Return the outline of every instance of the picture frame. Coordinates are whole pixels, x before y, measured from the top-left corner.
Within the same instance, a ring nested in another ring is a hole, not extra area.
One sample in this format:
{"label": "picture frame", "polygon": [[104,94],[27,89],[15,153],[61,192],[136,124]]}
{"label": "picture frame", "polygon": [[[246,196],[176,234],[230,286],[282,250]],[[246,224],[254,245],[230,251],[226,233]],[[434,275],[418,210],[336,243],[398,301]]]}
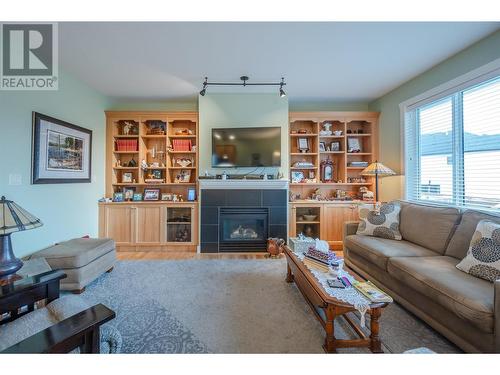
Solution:
{"label": "picture frame", "polygon": [[121,192],[115,192],[113,195],[113,202],[123,202],[124,200],[124,194]]}
{"label": "picture frame", "polygon": [[124,187],[122,190],[124,197],[123,196],[124,201],[132,201],[133,199],[133,197],[136,191],[136,188],[134,187]]}
{"label": "picture frame", "polygon": [[191,170],[189,170],[181,169],[178,174],[176,174],[174,183],[188,183],[190,182],[191,174]]}
{"label": "picture frame", "polygon": [[91,183],[91,179],[92,131],[65,121],[61,120],[36,112],[32,112],[32,147],[31,184],[87,183]]}
{"label": "picture frame", "polygon": [[173,194],[171,193],[162,193],[161,196],[161,200],[164,201],[172,201],[173,199]]}
{"label": "picture frame", "polygon": [[340,142],[338,141],[332,141],[330,147],[331,151],[340,151]]}
{"label": "picture frame", "polygon": [[122,175],[122,183],[132,183],[133,181],[133,173],[131,172],[124,172]]}
{"label": "picture frame", "polygon": [[191,187],[187,189],[187,200],[190,201],[196,201],[196,189],[193,187]]}
{"label": "picture frame", "polygon": [[291,174],[291,182],[294,183],[299,183],[303,182],[305,178],[304,175],[303,171],[292,171]]}
{"label": "picture frame", "polygon": [[136,202],[138,201],[142,201],[143,199],[143,194],[141,193],[135,193],[133,194],[133,198],[132,200]]}
{"label": "picture frame", "polygon": [[160,198],[160,189],[156,188],[145,188],[144,191],[143,200],[146,201],[158,201]]}
{"label": "picture frame", "polygon": [[319,142],[319,150],[320,152],[324,152],[327,151],[326,148],[326,143],[324,142]]}
{"label": "picture frame", "polygon": [[309,142],[308,138],[298,138],[297,141],[297,147],[300,152],[306,152],[310,149],[309,146]]}
{"label": "picture frame", "polygon": [[347,138],[348,153],[356,153],[361,152],[361,146],[359,138],[351,137]]}

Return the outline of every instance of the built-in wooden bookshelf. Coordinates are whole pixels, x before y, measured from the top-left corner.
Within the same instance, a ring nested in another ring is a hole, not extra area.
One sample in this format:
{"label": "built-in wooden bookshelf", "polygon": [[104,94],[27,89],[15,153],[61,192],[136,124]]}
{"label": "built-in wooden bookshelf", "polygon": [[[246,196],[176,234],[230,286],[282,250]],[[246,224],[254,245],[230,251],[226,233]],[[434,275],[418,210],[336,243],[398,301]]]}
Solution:
{"label": "built-in wooden bookshelf", "polygon": [[[143,192],[145,188],[159,188],[162,193],[169,193],[181,195],[186,199],[188,187],[196,187],[198,172],[198,114],[194,112],[106,112],[107,122],[107,145],[106,196],[112,198],[114,193],[122,191],[123,187],[135,187],[138,192]],[[121,145],[127,141],[138,143],[136,148],[122,150]],[[178,140],[184,142],[184,148],[180,148]],[[188,160],[188,165],[182,164]],[[128,178],[131,173],[132,179]]]}
{"label": "built-in wooden bookshelf", "polygon": [[[345,191],[346,195],[357,199],[359,187],[365,186],[372,190],[373,178],[360,175],[364,167],[352,166],[351,162],[359,161],[369,163],[375,161],[378,152],[377,131],[378,113],[372,112],[291,112],[289,117],[290,121],[289,130],[290,189],[291,193],[300,194],[301,199],[307,199],[318,187],[322,195],[330,197],[334,196],[339,189]],[[332,160],[334,168],[333,181],[323,182],[321,178],[321,162],[328,159]],[[293,182],[292,175],[296,171],[304,173],[306,180],[302,182]],[[350,139],[355,139],[361,149],[356,152],[349,152]],[[305,152],[301,152],[298,145],[300,139],[305,139],[309,148]],[[324,134],[324,124],[331,124],[330,129],[333,134]],[[307,162],[311,165],[296,166],[296,162]],[[322,143],[325,148],[320,148]],[[338,149],[333,146],[334,142]]]}
{"label": "built-in wooden bookshelf", "polygon": [[[198,161],[198,112],[144,112],[120,111],[118,112],[106,112],[107,125],[106,136],[106,198],[113,198],[115,193],[122,192],[128,188],[144,195],[145,189],[160,189],[159,200],[151,201],[103,202],[99,203],[99,236],[113,238],[119,251],[177,251],[195,252],[198,244],[198,201],[188,201],[188,191],[194,188],[197,199]],[[163,193],[167,198],[175,196],[177,200],[161,200]]]}

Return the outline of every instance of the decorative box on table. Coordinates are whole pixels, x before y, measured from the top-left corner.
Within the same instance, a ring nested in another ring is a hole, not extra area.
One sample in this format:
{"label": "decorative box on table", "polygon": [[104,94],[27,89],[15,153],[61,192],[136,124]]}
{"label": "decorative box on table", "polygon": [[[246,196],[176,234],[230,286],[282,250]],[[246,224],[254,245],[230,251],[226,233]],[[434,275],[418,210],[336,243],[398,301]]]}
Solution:
{"label": "decorative box on table", "polygon": [[316,243],[314,239],[307,237],[291,237],[289,243],[290,249],[295,252],[298,253],[307,252],[308,248],[312,246],[314,247]]}

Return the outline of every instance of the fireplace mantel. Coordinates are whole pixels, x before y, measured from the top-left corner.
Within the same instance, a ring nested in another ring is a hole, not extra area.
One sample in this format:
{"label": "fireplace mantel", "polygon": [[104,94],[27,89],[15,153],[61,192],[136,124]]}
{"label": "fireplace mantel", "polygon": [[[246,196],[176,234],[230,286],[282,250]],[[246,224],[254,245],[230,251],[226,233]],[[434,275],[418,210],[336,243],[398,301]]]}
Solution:
{"label": "fireplace mantel", "polygon": [[288,180],[281,179],[279,180],[230,180],[205,179],[200,179],[199,182],[200,189],[252,189],[267,190],[271,189],[275,190],[288,189]]}

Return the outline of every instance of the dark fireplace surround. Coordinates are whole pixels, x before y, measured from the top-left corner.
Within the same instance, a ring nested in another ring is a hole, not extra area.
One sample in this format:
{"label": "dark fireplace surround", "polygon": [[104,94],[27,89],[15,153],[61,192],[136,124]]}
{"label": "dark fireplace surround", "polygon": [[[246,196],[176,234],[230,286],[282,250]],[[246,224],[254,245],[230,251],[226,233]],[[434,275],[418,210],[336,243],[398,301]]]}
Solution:
{"label": "dark fireplace surround", "polygon": [[201,253],[234,252],[266,252],[266,241],[268,237],[278,237],[287,239],[287,189],[201,189],[201,234],[200,249]]}

